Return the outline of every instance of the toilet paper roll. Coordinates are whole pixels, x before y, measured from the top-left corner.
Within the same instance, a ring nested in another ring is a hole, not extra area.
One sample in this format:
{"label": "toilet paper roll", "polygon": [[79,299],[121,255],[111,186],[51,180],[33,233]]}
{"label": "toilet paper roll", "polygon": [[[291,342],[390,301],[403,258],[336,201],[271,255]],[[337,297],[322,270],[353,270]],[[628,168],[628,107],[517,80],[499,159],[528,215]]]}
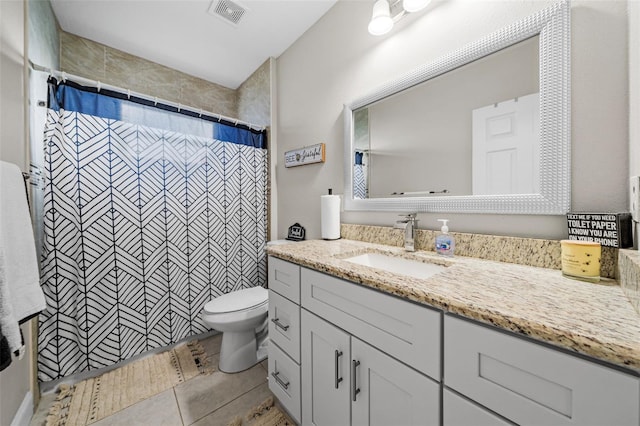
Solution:
{"label": "toilet paper roll", "polygon": [[340,239],[340,197],[337,195],[321,195],[321,234],[323,239],[330,240]]}

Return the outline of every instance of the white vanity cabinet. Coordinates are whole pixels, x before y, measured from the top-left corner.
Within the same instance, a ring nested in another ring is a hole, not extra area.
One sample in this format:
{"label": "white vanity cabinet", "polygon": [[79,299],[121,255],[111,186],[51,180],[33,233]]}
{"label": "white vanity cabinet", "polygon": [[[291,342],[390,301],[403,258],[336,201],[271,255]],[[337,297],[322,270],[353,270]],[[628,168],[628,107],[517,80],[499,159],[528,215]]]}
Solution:
{"label": "white vanity cabinet", "polygon": [[[440,337],[441,313],[302,267],[301,276],[301,312],[302,420],[303,425],[438,425],[440,421]],[[431,372],[435,378],[428,377],[423,372]]]}
{"label": "white vanity cabinet", "polygon": [[300,339],[300,308],[299,304],[300,286],[300,266],[269,256],[268,261],[269,302],[269,334],[270,342],[268,348],[268,372],[269,388],[298,424],[301,419]]}
{"label": "white vanity cabinet", "polygon": [[[611,368],[466,320],[446,315],[444,330],[444,388],[450,388],[509,420],[521,425],[614,425],[618,426],[629,425],[638,426],[640,422],[640,379]],[[444,425],[455,424],[456,417],[447,410],[447,398],[445,394]],[[501,424],[496,417],[496,424]]]}
{"label": "white vanity cabinet", "polygon": [[459,426],[554,425],[591,425],[640,426],[640,377],[489,326],[408,301],[310,269],[269,257],[270,306],[269,387],[297,422],[303,425],[430,425]]}

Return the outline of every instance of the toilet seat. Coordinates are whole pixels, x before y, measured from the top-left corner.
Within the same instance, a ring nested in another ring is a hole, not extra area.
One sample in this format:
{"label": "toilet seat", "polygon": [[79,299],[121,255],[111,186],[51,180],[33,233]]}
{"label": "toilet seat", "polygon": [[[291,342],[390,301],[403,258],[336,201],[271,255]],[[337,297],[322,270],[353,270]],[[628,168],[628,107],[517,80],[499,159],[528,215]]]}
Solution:
{"label": "toilet seat", "polygon": [[255,309],[268,304],[268,291],[260,286],[239,290],[228,293],[218,297],[208,302],[204,307],[204,314],[222,314]]}

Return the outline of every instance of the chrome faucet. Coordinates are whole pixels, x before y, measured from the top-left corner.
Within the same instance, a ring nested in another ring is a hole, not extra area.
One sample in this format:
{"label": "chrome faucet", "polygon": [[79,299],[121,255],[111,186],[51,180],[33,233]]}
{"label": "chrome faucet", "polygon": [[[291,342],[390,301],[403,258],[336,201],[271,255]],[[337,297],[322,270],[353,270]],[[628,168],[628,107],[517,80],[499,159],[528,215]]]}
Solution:
{"label": "chrome faucet", "polygon": [[414,237],[415,229],[418,220],[416,219],[417,213],[410,213],[412,214],[400,215],[404,219],[398,220],[394,226],[394,228],[403,229],[405,230],[404,243],[404,249],[411,252],[415,251],[414,241]]}

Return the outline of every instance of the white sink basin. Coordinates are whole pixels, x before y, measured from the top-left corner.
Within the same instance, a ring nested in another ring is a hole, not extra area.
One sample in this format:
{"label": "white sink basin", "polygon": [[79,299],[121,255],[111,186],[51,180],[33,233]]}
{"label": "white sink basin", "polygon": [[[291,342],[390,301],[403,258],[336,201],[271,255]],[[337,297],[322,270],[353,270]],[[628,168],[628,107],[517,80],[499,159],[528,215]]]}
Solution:
{"label": "white sink basin", "polygon": [[425,279],[445,270],[446,266],[437,264],[424,262],[376,253],[366,253],[364,254],[344,259],[349,262],[395,273],[422,279]]}

